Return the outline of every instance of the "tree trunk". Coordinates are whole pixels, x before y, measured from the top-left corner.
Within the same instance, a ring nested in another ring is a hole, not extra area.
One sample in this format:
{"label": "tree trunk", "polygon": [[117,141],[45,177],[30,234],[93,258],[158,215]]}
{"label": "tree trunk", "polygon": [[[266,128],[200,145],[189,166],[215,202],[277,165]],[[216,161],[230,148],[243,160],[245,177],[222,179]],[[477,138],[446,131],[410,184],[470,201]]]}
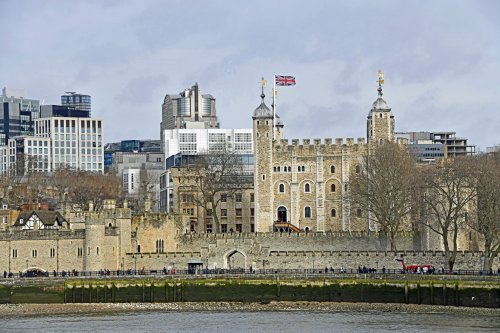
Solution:
{"label": "tree trunk", "polygon": [[391,231],[391,232],[388,233],[391,249],[393,252],[397,251],[396,237],[396,233]]}
{"label": "tree trunk", "polygon": [[449,266],[450,260],[450,252],[448,239],[446,234],[443,234],[443,243],[445,255],[445,265],[448,266]]}

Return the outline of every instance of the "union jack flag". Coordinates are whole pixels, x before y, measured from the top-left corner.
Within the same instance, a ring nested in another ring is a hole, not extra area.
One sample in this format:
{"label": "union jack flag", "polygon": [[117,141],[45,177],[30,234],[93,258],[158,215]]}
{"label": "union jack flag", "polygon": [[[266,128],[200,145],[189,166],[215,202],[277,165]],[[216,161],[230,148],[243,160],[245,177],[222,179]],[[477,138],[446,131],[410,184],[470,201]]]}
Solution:
{"label": "union jack flag", "polygon": [[293,76],[287,76],[275,75],[275,82],[276,86],[291,86],[296,84],[295,77]]}

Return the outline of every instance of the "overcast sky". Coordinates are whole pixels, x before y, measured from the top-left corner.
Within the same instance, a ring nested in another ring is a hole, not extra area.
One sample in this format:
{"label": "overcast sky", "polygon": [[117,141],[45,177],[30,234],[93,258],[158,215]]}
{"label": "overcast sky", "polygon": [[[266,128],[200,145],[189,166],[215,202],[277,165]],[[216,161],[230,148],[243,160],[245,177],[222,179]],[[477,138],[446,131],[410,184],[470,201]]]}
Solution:
{"label": "overcast sky", "polygon": [[253,111],[260,103],[259,79],[263,75],[271,84],[273,74],[296,75],[297,85],[279,90],[277,110],[285,125],[285,138],[341,138],[366,136],[366,117],[377,94],[376,72],[381,68],[385,73],[384,96],[396,119],[396,131],[454,131],[482,149],[500,143],[500,1],[421,1],[253,1],[170,1],[152,0],[36,1],[0,0],[0,87],[25,88],[28,97],[44,100],[45,104],[59,104],[61,93],[72,91],[92,95],[92,115],[105,120],[105,142],[127,139],[158,139],[161,107],[165,94],[176,94],[198,82],[201,91],[215,96],[218,117],[222,128],[251,128]]}

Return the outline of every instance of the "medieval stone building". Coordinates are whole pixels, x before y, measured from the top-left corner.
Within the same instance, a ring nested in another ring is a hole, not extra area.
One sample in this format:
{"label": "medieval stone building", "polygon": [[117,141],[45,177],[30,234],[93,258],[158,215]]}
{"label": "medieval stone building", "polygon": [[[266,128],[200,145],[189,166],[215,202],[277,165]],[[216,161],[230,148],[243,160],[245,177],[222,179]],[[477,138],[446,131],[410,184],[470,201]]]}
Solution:
{"label": "medieval stone building", "polygon": [[394,140],[394,118],[389,107],[382,97],[382,87],[379,83],[379,96],[373,104],[367,118],[367,143],[364,138],[352,139],[323,139],[305,140],[301,142],[295,139],[290,142],[283,138],[283,121],[264,103],[265,94],[261,94],[262,102],[253,113],[253,121],[255,152],[254,184],[255,188],[255,224],[257,232],[267,232],[278,229],[299,229],[307,231],[357,231],[376,230],[376,225],[370,225],[366,213],[360,210],[352,211],[348,199],[350,173],[359,172],[362,159],[372,145]]}

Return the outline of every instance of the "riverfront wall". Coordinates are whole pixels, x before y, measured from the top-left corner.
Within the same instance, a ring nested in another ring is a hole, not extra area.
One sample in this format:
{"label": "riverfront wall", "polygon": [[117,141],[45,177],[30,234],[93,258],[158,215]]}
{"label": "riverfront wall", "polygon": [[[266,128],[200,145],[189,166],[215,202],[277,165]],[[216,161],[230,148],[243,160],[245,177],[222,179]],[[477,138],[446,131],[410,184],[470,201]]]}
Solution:
{"label": "riverfront wall", "polygon": [[285,279],[275,276],[258,279],[232,278],[182,279],[169,277],[160,279],[110,280],[72,280],[53,284],[49,281],[44,285],[18,286],[0,286],[0,303],[100,303],[141,302],[219,302],[223,301],[244,302],[295,301],[344,302],[397,303],[500,308],[500,291],[497,281],[474,282],[425,279],[419,280],[368,280],[349,278],[318,277],[306,279]]}

